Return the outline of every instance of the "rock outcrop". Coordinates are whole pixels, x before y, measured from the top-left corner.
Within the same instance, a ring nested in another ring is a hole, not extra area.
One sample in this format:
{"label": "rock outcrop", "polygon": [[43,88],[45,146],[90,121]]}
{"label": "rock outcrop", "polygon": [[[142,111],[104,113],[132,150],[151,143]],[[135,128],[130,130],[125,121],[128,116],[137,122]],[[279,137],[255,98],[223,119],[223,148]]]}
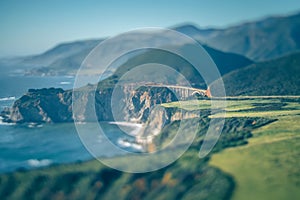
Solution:
{"label": "rock outcrop", "polygon": [[[4,110],[1,114],[4,122],[23,123],[48,123],[71,122],[75,119],[78,121],[83,121],[88,122],[94,119],[89,115],[96,110],[98,121],[112,121],[115,119],[112,112],[111,105],[111,97],[113,92],[112,88],[97,89],[95,93],[94,86],[90,85],[85,87],[84,89],[76,90],[74,94],[80,106],[75,108],[78,109],[75,113],[72,110],[72,90],[64,90],[59,88],[39,89],[29,89],[27,93],[17,100],[14,103],[12,107]],[[178,100],[173,91],[165,87],[149,87],[145,86],[134,89],[134,90],[128,86],[124,86],[122,89],[123,95],[117,103],[122,104],[119,109],[120,116],[119,121],[128,121],[142,123],[146,122],[150,114],[152,108],[157,105]],[[95,98],[95,104],[91,105],[92,98]],[[178,118],[175,114],[173,117]]]}
{"label": "rock outcrop", "polygon": [[27,122],[40,123],[47,122],[45,123],[56,122],[68,122],[72,121],[71,102],[71,93],[62,89],[58,88],[51,88],[47,89],[29,89],[27,93],[17,100],[16,100],[11,108],[3,110],[1,114],[4,121],[9,122],[22,123]]}

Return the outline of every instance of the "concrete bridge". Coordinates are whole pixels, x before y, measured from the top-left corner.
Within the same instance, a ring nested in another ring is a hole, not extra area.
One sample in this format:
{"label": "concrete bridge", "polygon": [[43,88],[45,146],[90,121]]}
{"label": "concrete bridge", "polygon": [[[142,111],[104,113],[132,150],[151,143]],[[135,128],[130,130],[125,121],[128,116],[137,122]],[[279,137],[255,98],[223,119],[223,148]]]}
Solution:
{"label": "concrete bridge", "polygon": [[168,85],[164,84],[146,83],[129,83],[131,84],[126,83],[122,86],[124,86],[128,92],[133,91],[142,86],[149,87],[154,87],[158,88],[159,87],[163,88],[167,88],[174,92],[177,97],[180,98],[177,100],[187,100],[194,96],[211,97],[211,94],[209,88],[207,88],[207,90],[196,88],[178,85]]}
{"label": "concrete bridge", "polygon": [[[134,84],[135,83],[131,84],[131,89],[136,88],[141,86],[152,87],[158,87],[167,88],[174,92],[176,95],[176,96],[180,98],[179,100],[187,100],[196,95],[199,96],[207,97],[211,97],[210,89],[208,88],[207,90],[196,88],[184,86],[177,85],[173,85],[159,84],[152,83]],[[128,84],[126,84],[127,86],[128,88]]]}
{"label": "concrete bridge", "polygon": [[[196,88],[183,86],[173,85],[161,85],[161,87],[165,87],[170,89],[176,93],[176,94],[184,99],[188,99],[190,97],[197,95],[205,97],[211,97],[210,91],[209,88],[207,90]],[[154,87],[158,87],[157,85]]]}

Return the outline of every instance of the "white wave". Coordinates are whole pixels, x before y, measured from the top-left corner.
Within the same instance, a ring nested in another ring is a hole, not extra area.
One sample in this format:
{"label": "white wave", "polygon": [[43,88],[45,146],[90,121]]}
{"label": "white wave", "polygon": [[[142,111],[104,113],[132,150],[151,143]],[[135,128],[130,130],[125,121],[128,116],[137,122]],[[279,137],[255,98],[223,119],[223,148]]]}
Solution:
{"label": "white wave", "polygon": [[118,139],[117,143],[122,147],[130,147],[132,144],[128,141],[127,141],[124,139]]}
{"label": "white wave", "polygon": [[121,139],[122,138],[118,139],[117,143],[122,147],[128,147],[126,148],[130,147],[137,150],[141,150],[139,151],[143,150],[143,146],[135,141],[129,141],[129,140],[125,138]]}
{"label": "white wave", "polygon": [[68,75],[63,76],[66,78],[74,78],[74,76]]}
{"label": "white wave", "polygon": [[3,122],[3,117],[0,116],[0,125],[10,125],[8,126],[13,125],[15,125],[15,123],[13,123]]}
{"label": "white wave", "polygon": [[133,148],[137,150],[143,150],[143,146],[140,144],[134,143],[130,146]]}
{"label": "white wave", "polygon": [[32,123],[30,123],[26,126],[29,128],[40,128],[44,126],[41,124],[31,122]]}
{"label": "white wave", "polygon": [[138,136],[141,132],[142,127],[143,129],[143,124],[134,123],[130,122],[109,122],[109,124],[113,124],[116,125],[123,131],[127,134],[134,137]]}
{"label": "white wave", "polygon": [[67,81],[63,81],[59,83],[62,85],[68,85],[72,83]]}
{"label": "white wave", "polygon": [[36,159],[29,159],[28,161],[27,159],[27,164],[32,167],[41,167],[50,165],[52,162],[50,159],[44,159],[40,160]]}
{"label": "white wave", "polygon": [[0,98],[0,101],[11,101],[16,99],[16,97],[12,96],[8,97],[6,97]]}
{"label": "white wave", "polygon": [[123,131],[127,134],[134,137],[138,136],[140,134],[143,127],[143,124],[134,123],[130,122],[109,122],[109,124],[113,124],[116,125]]}
{"label": "white wave", "polygon": [[123,126],[131,127],[142,128],[143,124],[134,123],[130,122],[124,122],[126,121],[122,122],[121,121],[119,122],[109,122],[109,124],[111,124]]}

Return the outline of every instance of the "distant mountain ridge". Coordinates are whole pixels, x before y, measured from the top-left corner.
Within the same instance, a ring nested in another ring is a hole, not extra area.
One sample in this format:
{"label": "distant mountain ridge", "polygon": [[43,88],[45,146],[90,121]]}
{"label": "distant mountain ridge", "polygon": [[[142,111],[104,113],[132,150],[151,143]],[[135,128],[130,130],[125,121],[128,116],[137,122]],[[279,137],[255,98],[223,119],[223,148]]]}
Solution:
{"label": "distant mountain ridge", "polygon": [[[88,41],[83,41],[67,43],[61,44],[49,50],[42,54],[36,56],[26,57],[21,63],[24,65],[31,66],[27,72],[27,74],[32,75],[66,75],[74,75],[80,66],[85,57],[89,54],[91,50],[97,46],[102,40],[86,40]],[[214,61],[220,69],[221,74],[223,74],[238,68],[246,66],[252,63],[252,61],[240,55],[232,53],[226,53],[210,47],[204,44],[204,49],[208,52]],[[174,62],[169,64],[175,64]]]}
{"label": "distant mountain ridge", "polygon": [[51,64],[56,61],[60,59],[74,55],[86,50],[92,51],[91,50],[102,40],[96,39],[94,40],[86,40],[71,42],[63,43],[59,44],[43,53],[38,55],[30,56],[26,57],[23,61],[25,64],[27,63],[31,65],[41,65],[41,63],[46,66]]}
{"label": "distant mountain ridge", "polygon": [[[220,72],[224,74],[239,67],[244,67],[245,65],[236,66],[236,61],[245,59],[242,56],[247,57],[255,61],[261,61],[268,60],[300,51],[300,13],[294,15],[279,17],[271,17],[256,21],[246,23],[231,27],[220,29],[211,28],[205,29],[201,29],[193,25],[189,24],[182,25],[172,28],[193,38],[203,44],[205,49],[210,53],[210,49],[214,49],[214,55],[218,55],[217,58],[212,56],[217,65],[221,67]],[[94,39],[92,40],[86,40],[64,43],[60,44],[49,50],[43,53],[38,55],[19,58],[12,62],[16,68],[25,70],[28,75],[74,75],[84,59],[92,49],[105,39]],[[228,55],[229,51],[231,55],[236,55],[231,59],[225,58],[221,55]],[[225,64],[228,69],[221,68]],[[239,55],[242,55],[238,60]]]}
{"label": "distant mountain ridge", "polygon": [[300,13],[288,16],[284,16],[270,17],[257,21],[244,23],[239,25],[221,29],[201,29],[189,24],[179,26],[174,28],[174,29],[190,36],[202,43],[225,52],[231,52],[243,55],[255,61],[260,61],[272,59],[294,52],[300,51]]}

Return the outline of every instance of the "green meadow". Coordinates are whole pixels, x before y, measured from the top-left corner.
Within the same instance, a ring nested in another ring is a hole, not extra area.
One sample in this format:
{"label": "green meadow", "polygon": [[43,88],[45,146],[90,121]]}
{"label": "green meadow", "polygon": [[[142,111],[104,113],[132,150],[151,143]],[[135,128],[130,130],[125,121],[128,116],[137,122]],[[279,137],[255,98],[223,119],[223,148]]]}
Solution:
{"label": "green meadow", "polygon": [[[210,161],[210,165],[216,167],[229,174],[234,178],[236,185],[232,198],[237,200],[256,199],[298,199],[300,196],[300,171],[299,167],[300,161],[300,116],[299,99],[288,99],[283,98],[267,100],[269,105],[257,100],[256,104],[259,109],[248,110],[247,113],[242,107],[241,111],[230,112],[225,116],[228,118],[233,118],[247,116],[251,116],[262,117],[272,119],[276,119],[276,121],[256,129],[252,130],[253,137],[248,140],[248,145],[225,149],[225,150],[213,155]],[[269,109],[263,109],[266,105]]]}

